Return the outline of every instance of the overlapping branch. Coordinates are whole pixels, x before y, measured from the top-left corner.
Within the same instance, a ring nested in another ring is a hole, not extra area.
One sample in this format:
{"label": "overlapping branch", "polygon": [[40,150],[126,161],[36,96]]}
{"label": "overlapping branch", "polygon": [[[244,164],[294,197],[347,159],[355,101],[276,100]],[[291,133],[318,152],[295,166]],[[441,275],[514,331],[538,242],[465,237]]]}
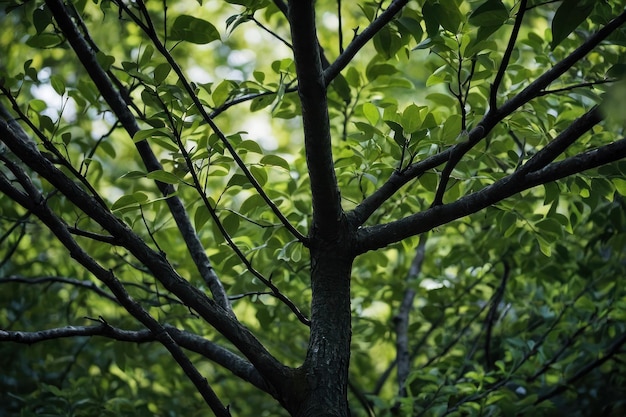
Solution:
{"label": "overlapping branch", "polygon": [[[114,0],[115,4],[129,16],[148,36],[157,50],[161,53],[178,77],[179,81],[193,102],[201,117],[211,128],[229,152],[238,166],[251,184],[267,205],[289,232],[301,242],[306,245],[308,240],[293,226],[267,194],[248,168],[243,160],[238,154],[232,144],[206,111],[190,82],[187,79],[182,69],[166,47],[160,40],[155,28],[152,24],[150,17],[142,0],[137,2],[143,12],[143,15],[147,23],[143,23],[140,18],[133,13],[122,1]],[[189,166],[190,171],[194,169],[194,166]]]}
{"label": "overlapping branch", "polygon": [[[487,136],[494,127],[506,117],[531,100],[541,95],[545,88],[557,79],[597,46],[612,33],[626,22],[626,10],[603,27],[569,55],[539,77],[520,92],[496,109],[491,108],[475,128],[469,131],[466,140],[424,160],[415,163],[401,171],[395,171],[385,183],[373,193],[365,199],[354,209],[353,213],[358,223],[362,224],[388,199],[392,196],[402,187],[410,181],[420,176],[427,171],[447,162],[447,172],[451,173],[455,165],[466,153]],[[437,205],[442,202],[436,199],[433,205]]]}
{"label": "overlapping branch", "polygon": [[[0,341],[8,341],[28,345],[63,338],[100,336],[123,342],[144,343],[157,341],[155,335],[148,330],[125,330],[114,327],[108,323],[100,320],[100,324],[92,326],[69,326],[29,332],[0,330]],[[199,354],[230,371],[235,375],[262,390],[271,393],[271,389],[260,376],[257,371],[249,362],[225,348],[197,335],[169,325],[162,326],[168,334],[180,347]]]}
{"label": "overlapping branch", "polygon": [[406,381],[409,375],[411,367],[411,358],[409,346],[409,327],[410,315],[414,308],[413,304],[417,292],[412,284],[418,278],[421,273],[423,262],[425,258],[425,250],[427,238],[426,233],[420,237],[420,241],[418,245],[406,279],[407,285],[404,296],[394,320],[396,335],[396,361],[397,365],[398,395],[401,398],[407,396]]}
{"label": "overlapping branch", "polygon": [[58,283],[67,284],[87,289],[95,293],[101,297],[117,303],[119,302],[113,295],[99,287],[93,281],[85,280],[81,280],[73,278],[56,276],[34,277],[35,278],[16,276],[8,276],[10,277],[0,278],[0,284],[15,283],[31,284],[52,283]]}
{"label": "overlapping branch", "polygon": [[[204,377],[199,372],[184,353],[179,346],[165,330],[160,323],[156,320],[138,303],[131,298],[121,283],[110,270],[106,270],[84,251],[74,239],[70,233],[66,224],[54,214],[47,205],[45,199],[31,182],[26,173],[18,166],[5,158],[3,162],[16,177],[23,191],[16,189],[4,175],[0,175],[0,191],[37,216],[69,251],[70,255],[108,287],[122,306],[134,317],[150,330],[155,339],[159,341],[170,353],[196,387],[216,416],[225,417],[231,416],[228,409],[223,405]],[[4,335],[4,331],[0,336]]]}
{"label": "overlapping branch", "polygon": [[[235,345],[267,379],[278,384],[285,382],[283,376],[287,369],[276,360],[252,334],[252,333],[213,300],[186,281],[176,272],[164,256],[154,251],[124,223],[113,215],[109,210],[97,204],[93,198],[87,194],[49,161],[30,143],[20,139],[4,121],[0,119],[0,138],[21,161],[48,181],[74,204],[96,222],[150,270],[153,276],[169,291],[178,297],[186,305],[194,310],[204,319]],[[8,195],[23,206],[24,198],[15,193]]]}
{"label": "overlapping branch", "polygon": [[324,83],[328,86],[332,81],[352,60],[357,53],[386,25],[392,20],[395,16],[408,2],[408,0],[394,0],[385,11],[367,26],[359,35],[355,37],[340,55],[329,67],[324,70]]}
{"label": "overlapping branch", "polygon": [[[524,190],[549,182],[564,178],[571,175],[622,159],[626,157],[626,139],[621,139],[614,142],[544,166],[527,173],[523,172],[524,166],[516,172],[488,186],[477,192],[472,193],[454,202],[434,207],[391,223],[362,228],[358,231],[359,251],[361,253],[383,247],[391,243],[428,231],[433,228],[476,212]],[[569,134],[579,136],[583,133],[569,131]]]}
{"label": "overlapping branch", "polygon": [[[192,186],[200,197],[204,205],[207,209],[212,219],[219,231],[233,251],[245,266],[248,271],[270,289],[273,296],[275,297],[288,307],[303,324],[309,325],[310,321],[293,302],[284,294],[268,279],[263,276],[252,264],[247,258],[241,249],[237,246],[219,218],[215,209],[211,204],[207,195],[195,170],[191,168],[190,173],[192,180]],[[185,148],[179,133],[174,131],[174,139],[177,144],[186,163],[189,167],[193,167],[191,157],[189,153]],[[173,129],[174,125],[173,117],[163,102],[159,98],[169,121]]]}
{"label": "overlapping branch", "polygon": [[[111,81],[98,62],[95,53],[83,37],[69,15],[61,0],[46,0],[47,5],[64,34],[99,91],[131,138],[140,130],[135,118],[129,109],[122,95],[113,85]],[[182,202],[178,197],[173,195],[174,189],[172,185],[156,181],[157,185],[162,194],[169,197],[166,202],[200,274],[208,285],[217,303],[229,313],[233,314],[227,295],[193,227]],[[163,168],[146,140],[134,143],[148,171],[162,170]]]}
{"label": "overlapping branch", "polygon": [[491,87],[489,99],[490,108],[495,110],[497,107],[497,97],[498,91],[507,68],[522,24],[524,15],[527,10],[527,0],[521,0],[518,11],[508,43],[500,65],[497,72]]}

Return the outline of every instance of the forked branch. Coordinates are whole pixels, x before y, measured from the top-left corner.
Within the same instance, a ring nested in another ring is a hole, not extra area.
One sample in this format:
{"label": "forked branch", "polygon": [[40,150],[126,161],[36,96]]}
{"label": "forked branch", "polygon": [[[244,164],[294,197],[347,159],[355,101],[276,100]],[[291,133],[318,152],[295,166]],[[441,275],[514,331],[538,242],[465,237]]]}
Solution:
{"label": "forked branch", "polygon": [[330,126],[326,88],[317,41],[314,4],[313,0],[290,0],[289,5],[289,21],[291,25],[292,41],[294,48],[294,55],[303,120],[306,158],[311,184],[314,232],[318,232],[327,237],[333,236],[337,231],[337,227],[342,215],[339,189],[335,175],[331,144]]}
{"label": "forked branch", "polygon": [[149,329],[151,333],[170,353],[196,387],[216,416],[225,417],[231,416],[228,409],[223,405],[204,377],[199,372],[184,353],[180,347],[155,319],[138,303],[131,298],[124,287],[111,271],[104,268],[81,248],[71,235],[66,224],[52,212],[46,203],[44,198],[34,186],[24,172],[16,165],[5,159],[4,163],[16,176],[24,191],[17,190],[4,176],[0,175],[0,191],[31,212],[39,218],[68,250],[73,258],[93,274],[108,287],[123,307],[136,319]]}
{"label": "forked branch", "polygon": [[[163,256],[153,250],[123,222],[106,209],[97,204],[93,198],[87,194],[49,161],[31,144],[14,133],[7,123],[0,119],[0,138],[17,157],[44,178],[78,208],[96,222],[141,262],[164,287],[197,313],[236,346],[268,380],[278,384],[283,382],[286,368],[276,360],[254,336],[251,332],[212,299],[180,276]],[[28,197],[22,198],[5,178],[5,182],[11,187],[6,188],[6,194],[19,203],[26,201],[33,205],[35,200]]]}
{"label": "forked branch", "polygon": [[617,161],[626,157],[626,138],[614,142],[560,161],[552,163],[542,168],[527,174],[516,172],[478,191],[461,198],[455,202],[433,207],[427,210],[394,222],[359,229],[358,236],[360,248],[360,253],[380,248],[403,239],[428,231],[438,226],[474,213],[513,195],[519,192],[544,183],[550,182],[606,164]]}
{"label": "forked branch", "polygon": [[[490,109],[480,122],[469,132],[465,141],[449,148],[437,154],[415,163],[401,171],[395,171],[383,185],[359,204],[354,210],[354,214],[359,224],[363,224],[381,205],[407,183],[420,176],[427,171],[447,162],[447,171],[451,173],[454,167],[466,153],[487,136],[492,129],[506,117],[531,100],[543,94],[544,89],[557,79],[596,47],[611,34],[626,22],[626,10],[591,36],[578,48],[569,55],[531,83],[519,93],[507,101],[497,109]],[[437,205],[441,202],[443,194],[441,192],[439,198],[436,198],[433,205]],[[443,191],[446,187],[440,187]]]}
{"label": "forked branch", "polygon": [[[98,62],[95,53],[90,47],[72,20],[61,0],[46,0],[47,5],[65,36],[96,86],[131,138],[140,130],[136,120],[119,91],[114,86]],[[172,196],[166,199],[167,204],[188,248],[190,254],[199,272],[209,287],[217,303],[229,313],[233,314],[227,295],[193,227],[182,202],[174,193],[174,189],[172,185],[157,181],[156,183],[163,196]],[[148,171],[162,170],[163,168],[147,141],[143,140],[134,144]]]}
{"label": "forked branch", "polygon": [[[115,327],[101,319],[100,324],[92,326],[69,326],[29,332],[19,331],[8,331],[0,330],[0,341],[10,341],[16,343],[29,345],[62,338],[100,336],[123,342],[140,343],[146,343],[158,341],[149,330],[126,330]],[[230,371],[235,375],[264,391],[272,394],[271,390],[255,369],[249,362],[225,348],[216,344],[205,338],[166,324],[163,328],[180,347],[199,354]]]}

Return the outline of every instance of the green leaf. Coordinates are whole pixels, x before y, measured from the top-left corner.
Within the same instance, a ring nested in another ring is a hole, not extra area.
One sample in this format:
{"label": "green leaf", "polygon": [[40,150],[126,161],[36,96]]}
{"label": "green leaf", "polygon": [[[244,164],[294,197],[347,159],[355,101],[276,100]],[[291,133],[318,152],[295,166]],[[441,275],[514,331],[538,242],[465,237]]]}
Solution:
{"label": "green leaf", "polygon": [[439,27],[438,12],[436,8],[434,0],[427,0],[424,4],[422,8],[422,13],[428,36],[431,38],[437,35]]}
{"label": "green leaf", "polygon": [[420,114],[420,107],[414,104],[410,104],[404,111],[402,115],[402,121],[401,123],[404,131],[408,134],[416,132],[421,126],[422,122]]}
{"label": "green leaf", "polygon": [[215,106],[220,106],[225,103],[227,99],[231,96],[232,91],[237,88],[237,84],[230,80],[224,80],[218,84],[213,91],[212,96],[213,101]]}
{"label": "green leaf", "polygon": [[359,71],[353,67],[349,67],[347,71],[346,70],[346,75],[345,77],[349,85],[355,88],[360,88],[361,86],[361,75]]}
{"label": "green leaf", "polygon": [[153,128],[141,130],[135,133],[132,140],[136,143],[145,140],[149,138],[160,137],[169,137],[169,131],[165,128]]}
{"label": "green leaf", "polygon": [[546,218],[536,223],[535,222],[535,227],[541,232],[543,232],[557,236],[562,238],[564,228],[557,220],[550,218]]}
{"label": "green leaf", "polygon": [[257,142],[253,140],[245,140],[238,144],[236,148],[239,150],[245,150],[245,151],[259,154],[263,155],[263,150]]}
{"label": "green leaf", "polygon": [[113,211],[120,210],[120,209],[132,206],[137,206],[140,204],[139,203],[134,195],[123,195],[115,201],[111,207],[112,212]]}
{"label": "green leaf", "polygon": [[139,171],[129,171],[129,172],[121,176],[121,178],[128,179],[134,179],[141,178],[145,178],[147,174],[145,172]]}
{"label": "green leaf", "polygon": [[259,166],[254,165],[250,167],[250,170],[253,175],[253,176],[262,187],[267,181],[268,177],[267,172],[263,167],[259,167]]}
{"label": "green leaf", "polygon": [[439,18],[439,22],[443,28],[453,33],[457,33],[464,19],[463,15],[460,10],[455,0],[439,0],[438,6]]}
{"label": "green leaf", "polygon": [[551,48],[553,49],[557,46],[575,30],[590,14],[594,7],[594,1],[590,0],[569,0],[567,1],[563,1],[557,10],[552,21],[552,37]]}
{"label": "green leaf", "polygon": [[351,94],[350,87],[346,79],[342,74],[338,74],[336,78],[332,81],[331,85],[339,95],[345,102],[348,102],[352,99]]}
{"label": "green leaf", "polygon": [[422,175],[419,179],[420,184],[422,184],[426,190],[431,191],[435,191],[437,187],[438,183],[438,178],[437,174],[430,172],[426,172],[426,173]]}
{"label": "green leaf", "polygon": [[260,163],[266,165],[277,166],[283,168],[287,171],[290,171],[290,167],[288,162],[284,159],[281,157],[277,155],[265,155],[262,159],[261,157]]}
{"label": "green leaf", "polygon": [[468,20],[470,24],[477,26],[499,27],[508,19],[509,15],[507,7],[503,4],[501,0],[487,0],[486,2],[480,5],[477,9],[473,11]]}
{"label": "green leaf", "polygon": [[232,213],[229,213],[222,221],[222,225],[226,231],[229,236],[233,236],[237,231],[239,227],[240,220],[240,216],[236,214]]}
{"label": "green leaf", "polygon": [[63,42],[62,38],[58,35],[54,33],[49,33],[45,32],[43,33],[34,35],[28,38],[26,44],[31,47],[36,48],[44,49],[53,47],[58,45]]}
{"label": "green leaf", "polygon": [[265,207],[265,202],[261,196],[257,194],[254,194],[248,198],[241,204],[240,208],[240,212],[245,215],[249,215],[256,209],[260,207]]}
{"label": "green leaf", "polygon": [[393,32],[389,26],[385,26],[375,34],[373,39],[373,43],[377,52],[381,55],[387,59],[389,59],[395,55],[401,46],[397,34]]}
{"label": "green leaf", "polygon": [[98,63],[102,68],[104,71],[108,71],[115,61],[115,58],[100,51],[99,50],[96,54],[96,58]]}
{"label": "green leaf", "polygon": [[66,87],[65,84],[64,80],[61,76],[57,74],[53,74],[50,79],[51,84],[56,93],[62,96],[65,94]]}
{"label": "green leaf", "polygon": [[54,396],[63,398],[64,397],[68,395],[63,391],[53,385],[42,383],[42,391],[52,393]]}
{"label": "green leaf", "polygon": [[507,232],[511,227],[515,226],[515,225],[517,221],[517,217],[514,212],[509,211],[505,211],[507,212],[504,212],[498,225],[500,232],[503,233]]}
{"label": "green leaf", "polygon": [[407,17],[402,16],[397,20],[397,24],[403,28],[412,35],[416,42],[420,42],[422,38],[424,33],[421,25],[419,21],[415,19]]}
{"label": "green leaf", "polygon": [[366,74],[368,80],[372,81],[381,76],[386,75],[392,75],[398,72],[398,68],[396,66],[389,64],[378,64],[367,67]]}
{"label": "green leaf", "polygon": [[161,63],[155,68],[154,73],[154,80],[157,85],[162,83],[167,77],[171,71],[171,65],[168,63]]}
{"label": "green leaf", "polygon": [[40,113],[44,111],[47,107],[45,101],[38,99],[34,99],[29,101],[29,107],[34,111],[38,113]]}
{"label": "green leaf", "polygon": [[41,34],[47,27],[52,21],[52,16],[47,6],[44,5],[40,8],[35,9],[33,12],[33,24],[35,27],[37,34]]}
{"label": "green leaf", "polygon": [[194,226],[196,231],[200,231],[206,223],[211,217],[210,212],[204,204],[200,204],[196,209],[194,216]]}
{"label": "green leaf", "polygon": [[626,64],[624,63],[619,63],[614,65],[607,70],[606,75],[609,78],[626,78]]}
{"label": "green leaf", "polygon": [[625,180],[621,178],[616,178],[612,179],[613,184],[620,195],[621,194],[622,196],[626,196],[626,180]]}
{"label": "green leaf", "polygon": [[274,102],[276,98],[276,94],[267,94],[269,95],[265,95],[254,98],[251,102],[250,107],[250,111],[254,112],[262,109],[270,105]]}
{"label": "green leaf", "polygon": [[176,184],[179,182],[179,178],[175,175],[169,172],[161,170],[150,171],[146,176],[147,178],[158,181],[168,184]]}
{"label": "green leaf", "polygon": [[457,33],[464,18],[455,0],[427,0],[423,7],[422,11],[428,35],[431,37],[437,35],[439,25],[445,29],[453,33]]}
{"label": "green leaf", "polygon": [[370,124],[375,125],[376,125],[380,118],[380,114],[378,108],[373,104],[369,102],[365,102],[363,105],[362,110],[364,115]]}
{"label": "green leaf", "polygon": [[205,20],[187,15],[180,15],[175,20],[172,26],[171,33],[171,40],[180,40],[190,42],[196,44],[206,44],[220,39],[219,33],[213,24]]}
{"label": "green leaf", "polygon": [[154,48],[152,45],[148,44],[145,48],[143,52],[139,61],[139,66],[142,67],[146,66],[150,61],[152,57],[154,52]]}

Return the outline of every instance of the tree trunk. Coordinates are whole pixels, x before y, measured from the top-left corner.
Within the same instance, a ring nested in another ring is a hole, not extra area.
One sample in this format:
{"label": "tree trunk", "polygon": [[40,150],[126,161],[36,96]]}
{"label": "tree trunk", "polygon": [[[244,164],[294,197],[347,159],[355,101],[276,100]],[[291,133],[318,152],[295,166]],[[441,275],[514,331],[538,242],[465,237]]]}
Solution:
{"label": "tree trunk", "polygon": [[353,246],[346,237],[349,233],[337,233],[342,237],[330,242],[317,242],[311,245],[311,280],[312,290],[311,335],[306,360],[301,368],[302,396],[291,412],[296,417],[313,416],[318,417],[323,416],[344,417],[348,416],[347,392],[351,334],[350,285],[351,266],[354,259]]}

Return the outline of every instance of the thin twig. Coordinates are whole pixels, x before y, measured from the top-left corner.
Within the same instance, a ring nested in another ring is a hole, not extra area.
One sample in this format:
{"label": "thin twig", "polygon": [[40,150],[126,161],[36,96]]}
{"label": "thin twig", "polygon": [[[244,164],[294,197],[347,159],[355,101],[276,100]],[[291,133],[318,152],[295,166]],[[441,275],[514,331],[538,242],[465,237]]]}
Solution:
{"label": "thin twig", "polygon": [[524,15],[526,11],[527,0],[521,0],[519,8],[507,46],[497,73],[491,86],[489,103],[491,109],[495,110],[497,107],[497,99],[498,89],[504,76],[506,69],[508,66],[523,20]]}
{"label": "thin twig", "polygon": [[343,52],[329,67],[324,70],[324,83],[328,86],[333,79],[351,62],[354,57],[382,28],[388,24],[403,7],[407,4],[409,0],[394,0],[385,11],[378,16],[374,21],[352,40]]}
{"label": "thin twig", "polygon": [[604,84],[611,83],[618,81],[617,79],[607,79],[595,81],[586,82],[572,85],[565,87],[554,89],[542,90],[537,96],[543,96],[551,94],[556,94],[564,92],[569,92],[580,88],[591,87]]}
{"label": "thin twig", "polygon": [[342,13],[341,0],[337,0],[337,6],[338,28],[338,38],[339,50],[340,54],[343,54],[344,50],[343,43],[343,30],[342,17]]}
{"label": "thin twig", "polygon": [[156,96],[164,110],[172,131],[174,139],[184,160],[192,178],[192,184],[190,184],[196,191],[202,200],[203,204],[206,208],[219,231],[233,251],[252,274],[272,290],[272,294],[290,308],[290,309],[302,323],[308,326],[310,325],[310,321],[293,302],[285,295],[272,283],[270,279],[265,278],[260,272],[253,267],[252,263],[235,243],[221,221],[210,201],[202,185],[189,154],[185,147],[179,132],[176,127],[174,118],[168,108],[162,100],[160,96]]}
{"label": "thin twig", "polygon": [[[83,65],[87,70],[94,83],[117,117],[131,138],[140,130],[136,120],[128,106],[129,97],[125,97],[113,85],[109,77],[98,63],[94,50],[85,40],[69,15],[67,10],[61,0],[46,0],[47,5],[58,24]],[[172,185],[156,181],[157,186],[164,196],[171,196],[166,202],[183,238],[191,256],[200,274],[206,281],[212,283],[209,287],[214,298],[224,310],[233,315],[225,290],[214,269],[192,225],[182,201],[177,196],[173,196],[174,190]],[[162,170],[163,168],[147,141],[143,140],[134,144],[148,171]]]}
{"label": "thin twig", "polygon": [[11,283],[39,284],[46,283],[58,283],[67,284],[88,289],[95,292],[98,295],[116,303],[120,302],[111,294],[98,287],[93,281],[85,281],[72,278],[56,276],[36,277],[32,278],[19,276],[10,276],[5,278],[0,278],[0,284]]}
{"label": "thin twig", "polygon": [[275,38],[286,46],[290,49],[293,50],[293,46],[287,41],[279,35],[276,33],[272,31],[264,25],[253,16],[250,16],[250,20],[254,22],[257,26]]}
{"label": "thin twig", "polygon": [[[79,246],[67,229],[67,225],[51,211],[45,202],[44,198],[36,189],[25,174],[20,172],[20,168],[6,161],[5,162],[11,170],[19,176],[20,185],[28,192],[28,196],[15,188],[0,175],[0,190],[26,209],[32,211],[51,231],[57,238],[70,252],[72,257],[92,273],[111,290],[121,305],[136,319],[149,329],[156,339],[167,349],[195,386],[206,402],[217,416],[230,417],[228,410],[221,402],[206,380],[192,363],[179,346],[163,328],[161,324],[156,320],[140,305],[132,299],[113,272],[104,268]],[[8,332],[2,332],[3,336]]]}
{"label": "thin twig", "polygon": [[[282,213],[276,205],[265,192],[236,151],[232,144],[211,118],[200,101],[191,85],[184,74],[181,68],[173,57],[170,52],[160,40],[151,22],[147,25],[142,22],[138,17],[134,15],[124,3],[118,0],[113,0],[118,7],[126,12],[137,25],[146,33],[153,43],[156,48],[165,58],[179,78],[179,81],[187,92],[204,121],[208,124],[229,152],[250,183],[263,199],[268,206],[281,222],[295,237],[306,245],[308,239],[297,230]],[[137,4],[144,8],[146,8],[142,0],[138,0]]]}

